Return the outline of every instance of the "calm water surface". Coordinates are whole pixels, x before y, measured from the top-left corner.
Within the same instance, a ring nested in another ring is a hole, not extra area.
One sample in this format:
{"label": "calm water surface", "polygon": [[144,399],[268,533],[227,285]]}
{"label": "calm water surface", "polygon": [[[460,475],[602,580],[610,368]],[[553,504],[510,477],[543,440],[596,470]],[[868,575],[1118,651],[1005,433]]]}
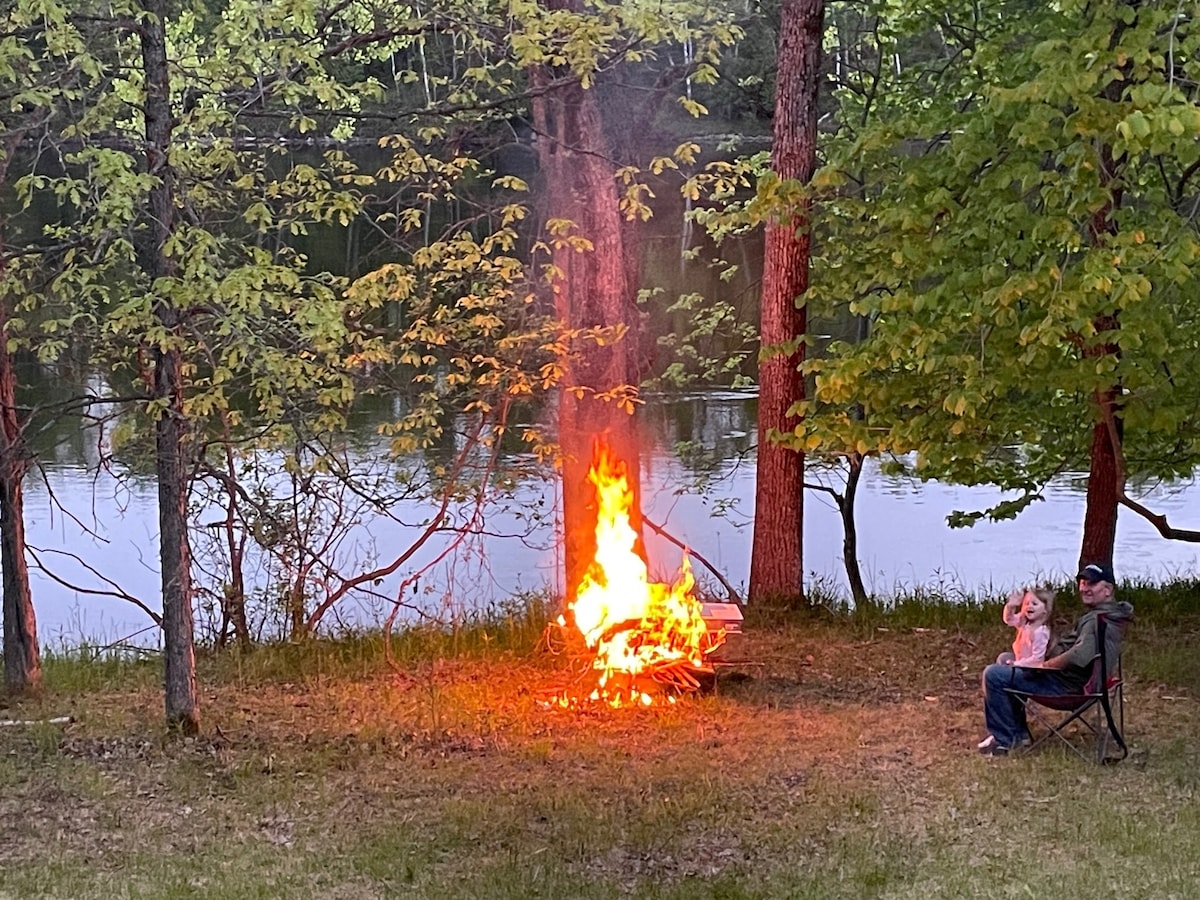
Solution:
{"label": "calm water surface", "polygon": [[[951,530],[944,521],[951,510],[981,508],[999,498],[999,491],[922,483],[888,476],[869,466],[860,485],[857,508],[860,560],[868,588],[885,597],[913,586],[997,595],[1031,578],[1067,578],[1075,568],[1085,501],[1078,479],[1063,479],[1050,487],[1045,499],[1012,521]],[[45,462],[54,498],[71,512],[59,510],[46,484],[31,478],[27,491],[27,535],[39,558],[54,569],[57,579],[35,569],[31,574],[42,642],[52,645],[115,641],[137,634],[139,643],[155,644],[158,637],[148,616],[124,599],[86,594],[81,589],[125,592],[159,609],[156,492],[150,479],[116,481],[89,468],[84,440]],[[648,405],[644,479],[646,515],[699,553],[742,592],[748,580],[754,495],[753,398],[730,391],[670,399]],[[525,537],[491,537],[474,542],[424,575],[407,602],[440,617],[502,601],[515,593],[555,585],[559,563],[551,524]],[[1200,573],[1200,546],[1164,540],[1145,522],[1123,510],[1119,520],[1115,563],[1119,578],[1163,579]],[[841,523],[828,497],[811,491],[806,498],[805,580],[848,593],[841,560]],[[358,529],[344,559],[364,558],[372,551],[381,559],[406,547],[413,531],[381,518]],[[1145,503],[1182,527],[1196,527],[1200,493],[1194,482],[1145,492]],[[553,484],[532,483],[519,488],[516,506],[488,515],[489,533],[519,533],[521,507],[552,508],[557,499]],[[664,539],[647,535],[653,573],[667,580],[680,564],[680,550]],[[331,625],[380,621],[382,601],[346,600]],[[401,578],[432,559],[444,544],[434,544],[378,590],[393,595]],[[694,453],[675,451],[679,440],[704,450],[705,465],[697,464]],[[415,504],[403,517],[417,523],[425,511]],[[691,490],[700,474],[709,478],[701,492]],[[696,564],[697,577],[705,581],[704,565]]]}

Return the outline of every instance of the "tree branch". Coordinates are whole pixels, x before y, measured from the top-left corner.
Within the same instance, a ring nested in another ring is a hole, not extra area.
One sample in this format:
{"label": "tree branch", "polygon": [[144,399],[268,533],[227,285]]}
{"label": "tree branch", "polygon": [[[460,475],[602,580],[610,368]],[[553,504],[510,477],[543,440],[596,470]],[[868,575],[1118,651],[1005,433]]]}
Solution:
{"label": "tree branch", "polygon": [[648,518],[643,513],[642,520],[653,531],[679,548],[702,564],[714,575],[724,588],[731,601],[740,605],[743,601],[733,587],[724,577],[705,557],[676,538],[671,534]]}
{"label": "tree branch", "polygon": [[102,575],[94,568],[74,554],[56,550],[45,551],[60,554],[72,558],[98,578],[112,586],[116,590],[108,591],[78,586],[58,576],[41,561],[37,548],[27,545],[27,551],[34,561],[37,568],[47,577],[70,590],[84,595],[111,597],[127,601],[141,609],[161,628],[162,622],[161,615],[157,613],[141,600],[127,593],[111,580]]}
{"label": "tree branch", "polygon": [[1154,513],[1138,502],[1128,497],[1122,489],[1118,496],[1118,503],[1133,511],[1152,524],[1162,537],[1171,540],[1200,543],[1200,531],[1175,528],[1169,525],[1166,515]]}

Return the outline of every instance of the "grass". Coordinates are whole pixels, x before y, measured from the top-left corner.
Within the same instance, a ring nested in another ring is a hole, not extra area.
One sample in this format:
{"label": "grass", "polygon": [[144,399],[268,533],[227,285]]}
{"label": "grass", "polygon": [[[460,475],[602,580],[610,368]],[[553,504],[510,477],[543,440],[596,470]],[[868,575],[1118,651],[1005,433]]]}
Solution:
{"label": "grass", "polygon": [[[407,632],[392,644],[397,667],[385,664],[378,636],[201,657],[204,733],[196,739],[165,739],[157,667],[139,660],[49,659],[45,699],[0,707],[0,718],[75,715],[71,725],[0,728],[0,897],[659,898],[1192,897],[1200,854],[1200,757],[1193,737],[1200,732],[1200,592],[1190,588],[1140,586],[1129,658],[1129,760],[1114,767],[1091,766],[1057,748],[995,762],[971,752],[981,732],[978,671],[1010,638],[993,601],[954,614],[952,604],[904,602],[866,617],[828,611],[801,616],[758,610],[731,645],[715,692],[670,706],[618,711],[553,709],[543,702],[571,681],[575,669],[539,641],[547,613],[536,604],[463,623],[453,633]],[[1059,611],[1068,618],[1078,606],[1065,599]]]}

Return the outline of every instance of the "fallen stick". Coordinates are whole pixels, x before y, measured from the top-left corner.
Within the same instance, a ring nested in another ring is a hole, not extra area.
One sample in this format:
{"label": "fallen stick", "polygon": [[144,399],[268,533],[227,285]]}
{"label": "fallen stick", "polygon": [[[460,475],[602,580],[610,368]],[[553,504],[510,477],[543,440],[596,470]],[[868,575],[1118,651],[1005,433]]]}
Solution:
{"label": "fallen stick", "polygon": [[61,716],[40,720],[22,720],[14,719],[0,720],[0,727],[26,726],[67,724],[74,721],[73,716]]}

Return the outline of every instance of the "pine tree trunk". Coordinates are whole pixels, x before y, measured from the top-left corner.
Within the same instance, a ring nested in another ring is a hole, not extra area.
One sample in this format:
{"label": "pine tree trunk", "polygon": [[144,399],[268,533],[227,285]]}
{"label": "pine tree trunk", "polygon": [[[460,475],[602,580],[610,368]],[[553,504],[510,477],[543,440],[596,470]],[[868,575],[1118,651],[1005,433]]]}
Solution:
{"label": "pine tree trunk", "polygon": [[0,566],[3,572],[3,627],[4,683],[8,694],[27,695],[40,693],[42,682],[39,646],[26,557],[23,498],[23,481],[28,465],[22,423],[16,407],[15,396],[16,378],[11,355],[8,350],[8,309],[6,300],[0,298]]}
{"label": "pine tree trunk", "polygon": [[[626,465],[633,498],[634,529],[640,534],[640,459],[635,420],[631,410],[603,397],[605,393],[637,384],[637,314],[615,178],[596,91],[575,84],[535,96],[532,105],[547,218],[571,220],[576,226],[570,234],[588,239],[592,249],[580,251],[562,242],[551,251],[555,273],[551,283],[557,315],[568,329],[624,325],[630,329],[622,339],[602,346],[587,340],[572,341],[569,356],[562,361],[566,373],[558,397],[558,439],[563,453],[562,486],[565,590],[569,603],[595,552],[596,507],[593,489],[587,479],[595,439],[603,440]],[[530,72],[535,88],[544,88],[556,73],[543,68]],[[547,2],[549,8],[562,8],[568,4]]]}
{"label": "pine tree trunk", "polygon": [[[161,344],[155,348],[154,399],[164,402],[156,423],[156,469],[158,489],[165,668],[165,707],[168,727],[186,734],[196,733],[200,727],[195,667],[190,551],[187,528],[189,469],[187,462],[187,424],[183,412],[181,354],[176,347]],[[170,94],[165,34],[167,7],[164,0],[147,0],[141,30],[142,58],[146,83],[145,130],[148,173],[158,178],[150,193],[140,263],[150,285],[173,275],[174,267],[164,249],[174,227],[174,181],[168,158],[173,124],[170,107]],[[169,336],[179,333],[180,312],[161,296],[155,302],[155,314]]]}
{"label": "pine tree trunk", "polygon": [[[808,329],[802,297],[808,286],[810,240],[808,204],[768,223],[765,236],[764,280],[761,303],[761,343],[767,356],[760,362],[756,502],[749,593],[750,600],[774,600],[798,607],[804,605],[802,544],[804,455],[773,443],[772,434],[791,434],[799,421],[788,411],[804,397],[804,383],[799,370],[805,356],[801,339]],[[807,182],[815,171],[818,79],[824,0],[785,0],[781,11],[772,167],[781,178]]]}

